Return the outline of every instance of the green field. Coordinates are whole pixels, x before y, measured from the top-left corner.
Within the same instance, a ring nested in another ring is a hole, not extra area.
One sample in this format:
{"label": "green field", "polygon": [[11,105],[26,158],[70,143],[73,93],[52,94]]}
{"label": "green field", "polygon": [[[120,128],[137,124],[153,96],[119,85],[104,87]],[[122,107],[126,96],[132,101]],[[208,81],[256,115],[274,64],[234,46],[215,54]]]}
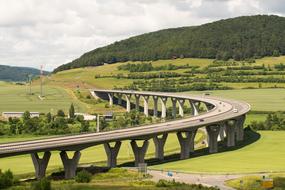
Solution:
{"label": "green field", "polygon": [[186,172],[223,173],[240,173],[263,172],[285,172],[285,145],[285,131],[263,131],[259,132],[262,137],[254,143],[237,150],[233,151],[219,153],[193,158],[187,160],[172,162],[155,166],[151,167],[155,169],[173,170]]}
{"label": "green field", "polygon": [[66,111],[69,109],[71,102],[75,105],[76,110],[79,112],[83,112],[87,110],[87,106],[83,103],[79,101],[68,93],[68,91],[62,88],[54,86],[44,86],[44,94],[45,98],[42,100],[38,97],[40,93],[40,86],[32,86],[32,95],[28,95],[29,88],[24,85],[17,85],[5,83],[0,83],[0,112],[26,111],[25,110],[40,112],[50,112],[55,114],[58,109],[62,109]]}
{"label": "green field", "polygon": [[[240,100],[245,101],[251,105],[251,110],[256,111],[285,111],[285,89],[238,89],[236,90],[227,90],[207,91],[213,96],[222,97],[236,100]],[[201,92],[194,91],[196,92],[189,92],[189,94],[202,94],[206,92]]]}

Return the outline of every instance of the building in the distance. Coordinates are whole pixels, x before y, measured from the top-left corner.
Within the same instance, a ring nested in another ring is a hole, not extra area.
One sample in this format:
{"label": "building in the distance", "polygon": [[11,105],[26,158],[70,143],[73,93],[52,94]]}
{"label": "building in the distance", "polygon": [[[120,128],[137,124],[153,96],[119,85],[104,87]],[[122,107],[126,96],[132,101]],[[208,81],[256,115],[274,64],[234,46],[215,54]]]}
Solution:
{"label": "building in the distance", "polygon": [[[4,119],[13,118],[21,118],[23,116],[24,112],[3,112],[2,115],[2,117],[6,118]],[[39,117],[40,113],[38,112],[30,112],[30,116],[33,117]]]}
{"label": "building in the distance", "polygon": [[96,120],[96,115],[92,115],[84,113],[75,113],[76,116],[80,115],[83,116],[83,117],[85,121],[89,121]]}

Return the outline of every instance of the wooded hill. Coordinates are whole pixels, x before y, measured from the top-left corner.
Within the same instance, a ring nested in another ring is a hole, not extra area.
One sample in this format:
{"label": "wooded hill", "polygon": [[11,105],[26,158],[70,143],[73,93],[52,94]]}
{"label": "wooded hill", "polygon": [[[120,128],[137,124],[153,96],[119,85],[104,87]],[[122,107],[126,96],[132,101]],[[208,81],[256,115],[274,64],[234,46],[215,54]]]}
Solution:
{"label": "wooded hill", "polygon": [[[40,70],[34,68],[24,67],[15,67],[3,65],[0,65],[0,80],[5,81],[27,81],[28,77],[29,74],[31,77],[35,77],[40,75]],[[45,75],[49,73],[45,71],[44,72]]]}
{"label": "wooded hill", "polygon": [[71,62],[61,66],[54,70],[54,72],[75,68],[89,66],[97,66],[106,63],[112,63],[128,61],[146,61],[162,59],[170,59],[178,57],[209,58],[213,58],[225,60],[232,58],[236,60],[241,60],[249,58],[255,58],[267,56],[272,56],[285,55],[285,18],[277,16],[256,15],[258,16],[246,16],[223,20],[211,23],[193,27],[185,27],[161,30],[160,31],[148,33],[117,42],[107,46],[96,49],[84,54],[79,58]]}

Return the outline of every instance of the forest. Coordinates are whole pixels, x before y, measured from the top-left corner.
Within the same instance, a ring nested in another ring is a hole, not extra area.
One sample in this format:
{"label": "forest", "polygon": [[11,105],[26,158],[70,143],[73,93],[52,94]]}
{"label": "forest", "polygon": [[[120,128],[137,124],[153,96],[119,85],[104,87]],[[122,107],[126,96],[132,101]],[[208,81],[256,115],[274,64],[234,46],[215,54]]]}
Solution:
{"label": "forest", "polygon": [[266,56],[277,56],[285,54],[285,18],[277,16],[256,15],[258,16],[246,16],[223,20],[198,26],[184,27],[161,30],[136,36],[102,47],[93,50],[85,54],[69,63],[62,65],[54,70],[54,72],[76,68],[90,66],[97,66],[105,64],[112,64],[117,62],[134,61],[149,61],[163,59],[188,58],[188,57],[197,58],[211,58],[221,60],[235,59],[236,60],[254,59]]}

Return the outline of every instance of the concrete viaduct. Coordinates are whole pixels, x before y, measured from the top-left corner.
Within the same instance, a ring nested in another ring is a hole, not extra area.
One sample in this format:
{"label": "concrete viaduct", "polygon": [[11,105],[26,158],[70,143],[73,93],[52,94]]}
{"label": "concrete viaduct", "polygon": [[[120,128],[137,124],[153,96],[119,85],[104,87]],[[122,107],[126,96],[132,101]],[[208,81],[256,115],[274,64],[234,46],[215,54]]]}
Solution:
{"label": "concrete viaduct", "polygon": [[[194,150],[194,138],[199,128],[205,128],[207,132],[209,152],[212,153],[218,152],[218,137],[222,140],[226,140],[226,145],[229,147],[235,146],[236,141],[243,141],[243,124],[245,120],[246,114],[250,109],[250,105],[244,102],[229,100],[207,96],[200,97],[173,93],[147,92],[136,91],[106,90],[92,89],[91,92],[94,97],[108,100],[110,105],[117,104],[125,106],[128,113],[132,108],[140,110],[140,100],[143,99],[143,111],[146,116],[150,116],[150,109],[154,117],[166,118],[167,114],[167,101],[171,101],[172,111],[172,116],[174,119],[177,115],[181,115],[180,119],[130,128],[121,129],[105,132],[83,134],[66,136],[12,143],[0,144],[0,158],[25,154],[31,154],[35,170],[35,176],[39,179],[45,176],[46,169],[51,155],[50,151],[60,151],[60,155],[64,168],[66,179],[74,177],[81,155],[80,151],[89,147],[103,144],[107,155],[107,167],[116,167],[117,161],[117,157],[122,141],[129,140],[134,154],[136,167],[140,163],[144,163],[144,159],[148,148],[149,142],[152,138],[155,145],[155,155],[157,159],[164,160],[164,146],[169,133],[176,133],[181,148],[180,155],[180,159],[187,159]],[[191,109],[191,117],[184,116],[184,109],[187,103]],[[199,111],[199,105],[204,104],[207,110],[201,113]],[[73,157],[69,158],[66,151],[74,151]],[[151,110],[149,103],[150,97],[154,103]],[[41,152],[45,153],[41,159],[38,154]],[[143,141],[143,145],[139,146],[137,141]],[[160,104],[161,109],[157,109]],[[114,147],[110,143],[115,143]]]}

